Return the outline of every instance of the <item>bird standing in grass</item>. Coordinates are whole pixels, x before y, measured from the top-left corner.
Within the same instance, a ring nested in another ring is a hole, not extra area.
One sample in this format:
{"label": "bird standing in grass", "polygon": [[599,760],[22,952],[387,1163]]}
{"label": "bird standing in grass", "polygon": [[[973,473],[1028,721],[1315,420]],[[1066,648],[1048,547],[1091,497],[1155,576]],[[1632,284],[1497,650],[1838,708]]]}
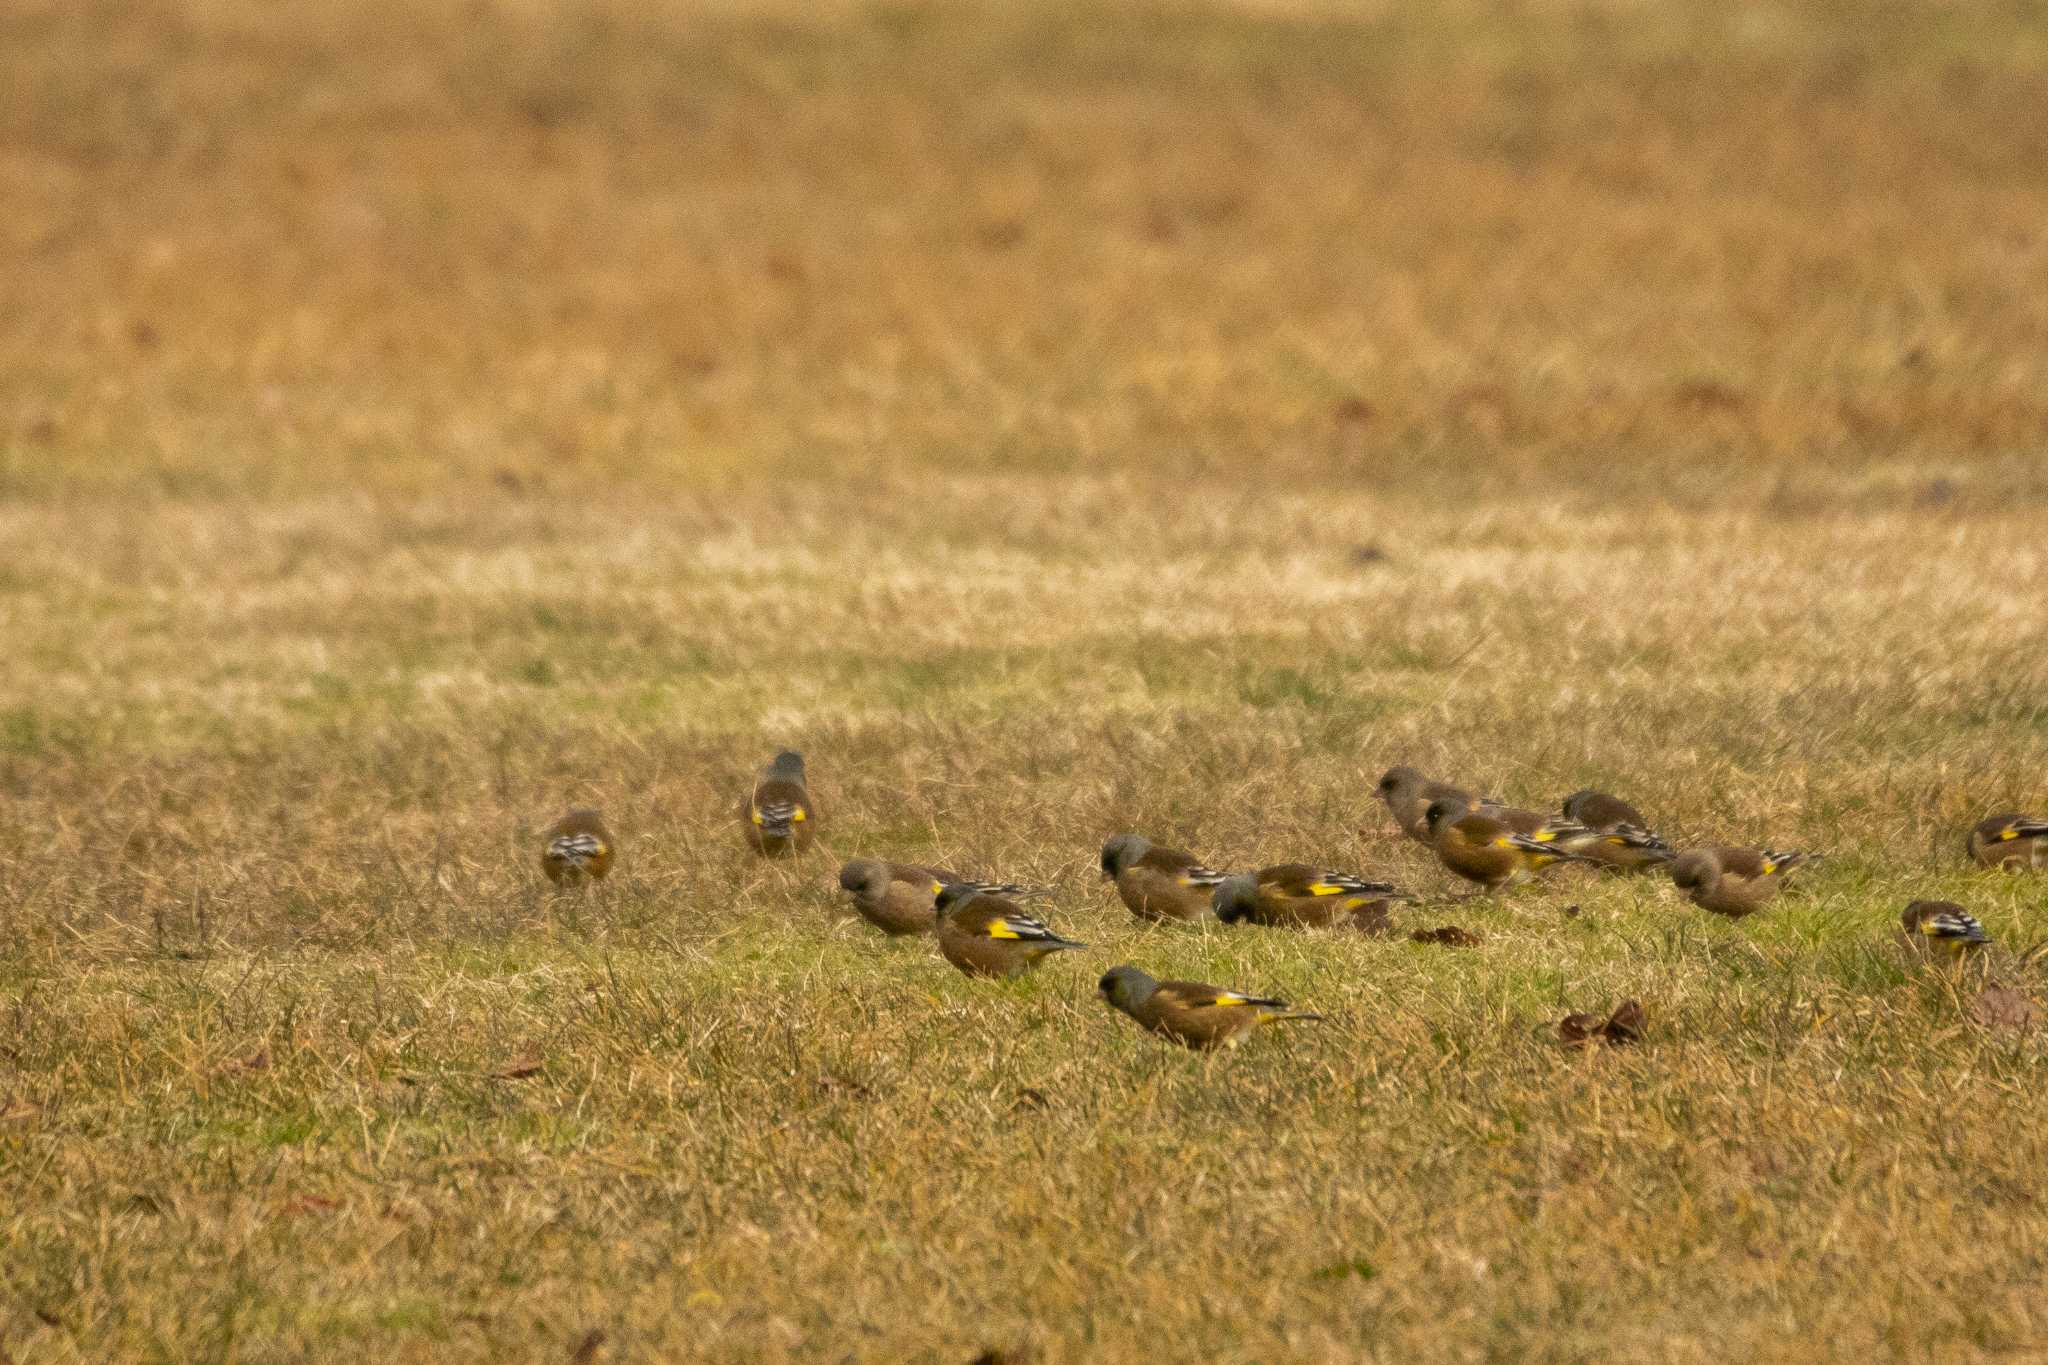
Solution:
{"label": "bird standing in grass", "polygon": [[813,842],[818,822],[817,809],[807,788],[804,760],[798,752],[785,750],[777,754],[771,764],[761,771],[741,812],[744,832],[752,849],[765,856],[778,856],[807,850]]}
{"label": "bird standing in grass", "polygon": [[1225,924],[1247,923],[1271,927],[1308,928],[1349,924],[1371,933],[1385,929],[1390,904],[1415,898],[1390,883],[1373,881],[1304,864],[1284,864],[1226,878],[1216,886],[1213,897],[1216,915]]}
{"label": "bird standing in grass", "polygon": [[1153,921],[1167,920],[1194,921],[1210,914],[1213,888],[1228,875],[1205,867],[1190,853],[1153,844],[1142,835],[1119,834],[1105,842],[1099,859],[1103,877],[1112,881],[1122,902],[1138,918]]}
{"label": "bird standing in grass", "polygon": [[1010,900],[969,885],[948,885],[936,895],[937,937],[941,954],[960,971],[971,976],[1015,978],[1035,969],[1046,957],[1058,952],[1083,948],[1085,944],[1064,938],[1039,919]]}
{"label": "bird standing in grass", "polygon": [[1571,822],[1557,822],[1548,837],[1520,833],[1489,811],[1473,812],[1463,801],[1443,798],[1430,804],[1424,819],[1439,860],[1447,870],[1492,892],[1528,880],[1545,867],[1565,861],[1590,862],[1588,858],[1572,851],[1565,841],[1587,831]]}
{"label": "bird standing in grass", "polygon": [[1763,850],[1745,847],[1719,847],[1689,850],[1670,864],[1673,881],[1699,907],[1730,918],[1741,918],[1762,908],[1777,895],[1790,871],[1820,856],[1798,851]]}
{"label": "bird standing in grass", "polygon": [[1463,789],[1431,779],[1413,767],[1397,766],[1385,771],[1376,789],[1407,837],[1426,844],[1432,842],[1426,819],[1429,806],[1437,800],[1453,800],[1469,806],[1495,804],[1474,796]]}
{"label": "bird standing in grass", "polygon": [[936,928],[936,897],[949,885],[957,885],[993,895],[1020,897],[1035,893],[1016,884],[988,882],[964,878],[943,869],[879,860],[857,859],[846,862],[839,872],[839,885],[852,896],[854,907],[865,920],[890,936],[932,933]]}
{"label": "bird standing in grass", "polygon": [[1099,981],[1099,992],[1110,1005],[1149,1030],[1191,1049],[1206,1050],[1236,1046],[1245,1035],[1264,1024],[1292,1020],[1319,1020],[1322,1015],[1294,1009],[1284,1000],[1244,994],[1201,983],[1182,981],[1160,981],[1132,965],[1112,967]]}
{"label": "bird standing in grass", "polygon": [[1971,830],[1967,840],[1968,854],[1979,864],[2004,870],[2048,868],[2048,820],[2015,813],[1994,815],[1982,821]]}
{"label": "bird standing in grass", "polygon": [[1566,818],[1586,827],[1594,837],[1575,844],[1573,850],[1606,867],[1619,871],[1645,871],[1670,863],[1676,856],[1675,850],[1650,828],[1634,806],[1608,794],[1588,789],[1577,791],[1566,798],[1561,809]]}
{"label": "bird standing in grass", "polygon": [[588,880],[601,881],[607,876],[614,860],[615,842],[599,811],[593,808],[572,808],[543,833],[542,867],[549,880],[558,888],[569,889],[583,885]]}
{"label": "bird standing in grass", "polygon": [[1982,949],[1990,940],[1980,921],[1957,904],[1944,901],[1917,900],[1908,904],[1901,916],[1902,927],[1914,946],[1926,952],[1953,960]]}

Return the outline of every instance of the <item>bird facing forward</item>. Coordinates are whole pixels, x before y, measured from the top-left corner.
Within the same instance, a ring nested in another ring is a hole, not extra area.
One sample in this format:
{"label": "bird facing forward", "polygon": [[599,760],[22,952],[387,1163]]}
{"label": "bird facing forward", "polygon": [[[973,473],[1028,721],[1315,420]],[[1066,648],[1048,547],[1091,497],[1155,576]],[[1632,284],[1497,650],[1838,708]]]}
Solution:
{"label": "bird facing forward", "polygon": [[784,750],[760,772],[740,813],[743,829],[751,848],[765,856],[779,856],[808,849],[814,840],[818,820],[817,808],[807,788],[804,760],[799,752]]}
{"label": "bird facing forward", "polygon": [[601,881],[607,876],[614,859],[616,844],[599,811],[593,808],[572,808],[543,833],[542,869],[554,886],[565,889],[577,887],[589,880]]}
{"label": "bird facing forward", "polygon": [[1293,1009],[1286,1001],[1270,997],[1252,996],[1206,984],[1186,981],[1160,981],[1132,965],[1120,965],[1107,972],[1099,981],[1099,991],[1107,1003],[1147,1029],[1191,1049],[1208,1050],[1235,1046],[1250,1032],[1265,1024],[1291,1020],[1319,1020],[1322,1015]]}

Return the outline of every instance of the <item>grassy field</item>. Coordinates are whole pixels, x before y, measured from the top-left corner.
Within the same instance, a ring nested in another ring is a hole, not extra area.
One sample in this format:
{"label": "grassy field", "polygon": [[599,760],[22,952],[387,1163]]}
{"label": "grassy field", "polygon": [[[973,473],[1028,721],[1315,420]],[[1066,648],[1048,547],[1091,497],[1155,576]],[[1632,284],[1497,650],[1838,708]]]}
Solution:
{"label": "grassy field", "polygon": [[[1287,1361],[2048,1358],[2044,1034],[1975,1017],[1987,979],[2040,998],[2048,879],[1973,873],[1960,846],[1977,816],[2048,801],[2048,18],[2038,4],[1377,3],[766,3],[16,0],[0,11],[0,1362],[376,1360]],[[1761,842],[1830,855],[1768,913],[1734,925],[1690,909],[1668,883],[1565,875],[1474,905],[1385,816],[1372,784],[1401,761],[1542,807],[1589,783],[1630,795],[1675,842]],[[1348,935],[1140,927],[1100,882],[1095,850],[1127,829],[1239,866],[1298,859],[1392,877],[1429,897],[1406,921],[1478,930],[1469,951]],[[854,853],[934,860],[1048,886],[1053,924],[1092,945],[1016,985],[981,984],[844,916],[833,874]],[[1283,994],[1328,1015],[1212,1058],[1165,1047],[1093,999],[1095,977],[1116,962]],[[731,811],[780,744],[807,752],[830,849],[782,866],[749,859]],[[549,895],[535,836],[570,801],[602,804],[625,847],[601,896]],[[1916,896],[1969,904],[2000,944],[1976,971],[1916,968],[1890,935]],[[1636,997],[1651,1019],[1641,1047],[1567,1051],[1555,1021]]]}

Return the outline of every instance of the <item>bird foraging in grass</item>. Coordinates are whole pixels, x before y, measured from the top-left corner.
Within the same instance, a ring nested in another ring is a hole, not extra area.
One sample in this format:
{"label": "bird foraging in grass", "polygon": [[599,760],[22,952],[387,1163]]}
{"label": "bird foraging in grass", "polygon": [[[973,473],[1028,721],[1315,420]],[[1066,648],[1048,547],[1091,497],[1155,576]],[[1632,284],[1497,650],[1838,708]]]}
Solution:
{"label": "bird foraging in grass", "polygon": [[1006,898],[971,885],[948,885],[935,896],[936,930],[940,953],[955,967],[969,976],[1016,978],[1034,969],[1047,957],[1058,952],[1083,948],[1087,945],[1060,936],[1043,921]]}
{"label": "bird foraging in grass", "polygon": [[1193,921],[1210,914],[1213,888],[1228,875],[1208,868],[1190,853],[1154,844],[1144,836],[1126,833],[1111,837],[1101,849],[1100,862],[1103,878],[1112,881],[1123,904],[1139,919]]}
{"label": "bird foraging in grass", "polygon": [[814,840],[819,814],[808,790],[804,761],[800,753],[784,750],[759,774],[741,812],[744,831],[751,848],[765,856],[779,856],[808,849]]}
{"label": "bird foraging in grass", "polygon": [[1562,812],[1566,818],[1586,827],[1594,837],[1574,844],[1574,851],[1616,871],[1645,871],[1668,864],[1677,856],[1674,849],[1650,828],[1633,805],[1608,794],[1588,789],[1575,792],[1563,801]]}
{"label": "bird foraging in grass", "polygon": [[1439,800],[1462,801],[1467,807],[1498,804],[1475,796],[1461,788],[1431,779],[1413,767],[1397,766],[1386,770],[1376,789],[1406,836],[1426,844],[1432,841],[1426,819],[1427,810],[1432,803]]}
{"label": "bird foraging in grass", "polygon": [[599,811],[593,808],[572,808],[543,833],[542,869],[554,886],[565,889],[581,886],[588,880],[602,880],[607,876],[614,860],[615,842]]}
{"label": "bird foraging in grass", "polygon": [[843,864],[839,874],[839,886],[850,894],[856,911],[867,921],[890,936],[932,933],[936,928],[936,897],[950,884],[1000,896],[1024,897],[1036,893],[1023,886],[964,878],[940,868],[870,859],[854,859]]}
{"label": "bird foraging in grass", "polygon": [[1604,830],[1623,825],[1647,827],[1647,822],[1637,809],[1624,800],[1594,789],[1581,789],[1566,797],[1562,804],[1562,814],[1594,830]]}
{"label": "bird foraging in grass", "polygon": [[1901,916],[1901,924],[1911,944],[1921,951],[1953,960],[1978,951],[1990,942],[1990,937],[1979,920],[1955,903],[1943,901],[1915,900],[1907,905]]}
{"label": "bird foraging in grass", "polygon": [[1491,892],[1531,879],[1539,870],[1559,862],[1589,862],[1593,860],[1570,850],[1569,842],[1588,831],[1572,822],[1557,822],[1547,833],[1521,834],[1489,812],[1470,810],[1462,800],[1444,799],[1431,803],[1424,818],[1439,860],[1447,870]]}
{"label": "bird foraging in grass", "polygon": [[1215,887],[1213,898],[1217,917],[1225,924],[1246,923],[1270,927],[1311,928],[1350,924],[1372,933],[1384,928],[1390,905],[1415,898],[1390,883],[1373,881],[1304,864],[1284,864],[1226,878]]}
{"label": "bird foraging in grass", "polygon": [[1790,871],[1821,856],[1798,851],[1763,850],[1744,847],[1719,847],[1690,850],[1670,863],[1672,880],[1699,907],[1730,918],[1741,918],[1762,908],[1780,892]]}
{"label": "bird foraging in grass", "polygon": [[1158,980],[1134,966],[1120,964],[1101,977],[1098,988],[1106,1002],[1147,1029],[1191,1049],[1208,1050],[1236,1046],[1247,1034],[1265,1024],[1294,1020],[1321,1020],[1321,1015],[1296,1009],[1278,998],[1253,996],[1197,982]]}
{"label": "bird foraging in grass", "polygon": [[1967,850],[1972,859],[1983,866],[2009,870],[2048,868],[2048,820],[2015,813],[1990,816],[1972,828],[1967,839]]}

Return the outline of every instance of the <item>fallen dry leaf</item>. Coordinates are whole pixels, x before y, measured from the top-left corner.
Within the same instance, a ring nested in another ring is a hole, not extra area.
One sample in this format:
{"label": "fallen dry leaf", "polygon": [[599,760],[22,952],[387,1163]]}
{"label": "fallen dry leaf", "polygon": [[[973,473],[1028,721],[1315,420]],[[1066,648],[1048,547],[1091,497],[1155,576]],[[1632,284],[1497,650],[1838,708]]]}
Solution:
{"label": "fallen dry leaf", "polygon": [[1019,1090],[1012,1103],[1012,1109],[1043,1109],[1049,1106],[1049,1097],[1041,1090],[1031,1087],[1026,1087]]}
{"label": "fallen dry leaf", "polygon": [[598,1359],[600,1350],[608,1338],[604,1330],[597,1328],[592,1328],[584,1335],[572,1352],[570,1358],[572,1365],[590,1365]]}
{"label": "fallen dry leaf", "polygon": [[1566,1046],[1583,1047],[1597,1040],[1612,1046],[1618,1046],[1639,1042],[1647,1030],[1647,1014],[1640,1002],[1631,999],[1623,1001],[1608,1017],[1587,1013],[1571,1013],[1558,1022],[1557,1030],[1560,1039]]}
{"label": "fallen dry leaf", "polygon": [[1563,914],[1568,918],[1577,918],[1582,912],[1582,908],[1580,904],[1574,903],[1563,908]]}
{"label": "fallen dry leaf", "polygon": [[1604,1020],[1599,1015],[1583,1013],[1569,1014],[1558,1022],[1557,1031],[1560,1039],[1566,1046],[1582,1046],[1592,1041],[1604,1025]]}
{"label": "fallen dry leaf", "polygon": [[311,1194],[294,1195],[287,1203],[285,1211],[290,1214],[310,1215],[331,1213],[342,1208],[341,1201],[324,1196]]}
{"label": "fallen dry leaf", "polygon": [[1603,1027],[1603,1034],[1610,1044],[1619,1045],[1641,1041],[1647,1028],[1647,1014],[1641,1004],[1632,998],[1618,1006]]}
{"label": "fallen dry leaf", "polygon": [[1988,1029],[2018,1031],[2030,1027],[2035,1017],[2035,1007],[2026,996],[2011,988],[1991,986],[1981,991],[1970,1007],[1971,1016],[1982,1026]]}
{"label": "fallen dry leaf", "polygon": [[826,1094],[844,1094],[857,1099],[866,1099],[872,1096],[872,1090],[861,1082],[823,1072],[817,1078],[815,1084],[820,1091]]}
{"label": "fallen dry leaf", "polygon": [[527,1051],[517,1055],[503,1066],[489,1073],[492,1078],[504,1080],[525,1079],[538,1074],[543,1070],[544,1062],[538,1051]]}
{"label": "fallen dry leaf", "polygon": [[1412,941],[1427,944],[1432,943],[1445,946],[1466,948],[1478,946],[1482,941],[1480,934],[1455,925],[1446,925],[1434,929],[1414,931],[1410,936]]}

